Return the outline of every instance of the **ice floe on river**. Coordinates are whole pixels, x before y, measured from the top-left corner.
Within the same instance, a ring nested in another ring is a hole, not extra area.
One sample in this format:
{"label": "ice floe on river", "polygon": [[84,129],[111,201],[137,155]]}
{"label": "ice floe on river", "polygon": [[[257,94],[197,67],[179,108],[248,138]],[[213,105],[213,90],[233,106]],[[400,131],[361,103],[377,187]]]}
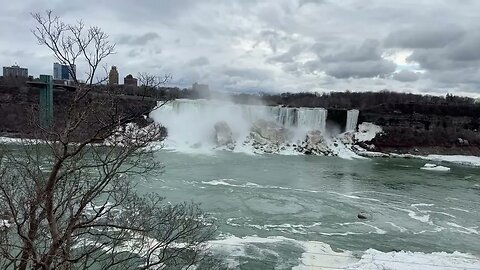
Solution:
{"label": "ice floe on river", "polygon": [[436,165],[437,164],[426,163],[421,169],[425,170],[434,171],[446,172],[450,171],[450,168],[444,166]]}

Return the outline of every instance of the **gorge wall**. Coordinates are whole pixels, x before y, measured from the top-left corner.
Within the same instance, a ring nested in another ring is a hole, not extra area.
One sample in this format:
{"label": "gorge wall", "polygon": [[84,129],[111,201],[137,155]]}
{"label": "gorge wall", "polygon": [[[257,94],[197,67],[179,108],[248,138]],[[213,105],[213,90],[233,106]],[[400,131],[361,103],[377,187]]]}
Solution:
{"label": "gorge wall", "polygon": [[[39,90],[33,87],[25,86],[0,86],[0,135],[4,136],[34,138],[38,121]],[[85,104],[94,102],[98,104],[95,108],[95,112],[89,113],[85,123],[78,129],[83,133],[88,134],[93,132],[98,127],[102,117],[108,117],[114,113],[128,115],[140,115],[144,112],[147,112],[156,106],[156,101],[152,99],[130,96],[118,95],[113,97],[107,93],[95,92],[91,92],[84,100]],[[54,123],[54,127],[60,127],[65,121],[67,109],[75,96],[75,92],[63,90],[54,89],[53,99]],[[135,120],[141,122],[144,120],[142,116]]]}
{"label": "gorge wall", "polygon": [[373,144],[381,151],[418,152],[432,153],[437,151],[439,152],[453,154],[480,154],[480,120],[480,108],[472,106],[434,105],[400,104],[393,104],[386,106],[381,106],[361,111],[359,117],[359,122],[370,122],[382,127],[384,132],[383,136],[378,136],[373,140]]}

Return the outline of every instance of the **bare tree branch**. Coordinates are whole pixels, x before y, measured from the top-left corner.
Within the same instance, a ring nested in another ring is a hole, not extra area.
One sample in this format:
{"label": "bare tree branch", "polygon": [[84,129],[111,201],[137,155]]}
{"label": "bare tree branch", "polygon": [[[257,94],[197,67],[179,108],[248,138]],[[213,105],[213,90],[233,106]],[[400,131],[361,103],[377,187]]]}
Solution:
{"label": "bare tree branch", "polygon": [[[50,10],[44,14],[32,13],[37,25],[32,31],[40,44],[50,49],[58,61],[69,66],[71,75],[77,88],[71,95],[69,104],[64,107],[64,119],[56,119],[53,127],[45,128],[33,120],[36,140],[23,140],[19,146],[0,145],[0,269],[88,269],[94,267],[100,269],[152,269],[176,267],[186,269],[203,261],[207,255],[206,244],[214,232],[212,222],[195,204],[189,203],[174,205],[165,204],[160,194],[138,195],[135,188],[138,177],[150,173],[159,173],[162,169],[161,164],[154,159],[151,147],[162,142],[166,135],[166,129],[155,123],[140,127],[135,122],[147,115],[158,106],[148,106],[138,109],[123,106],[121,98],[113,93],[100,93],[93,91],[98,72],[104,60],[114,52],[115,45],[111,44],[107,34],[97,26],[86,27],[82,20],[73,25],[65,23]],[[162,77],[145,74],[139,76],[143,87],[154,90],[169,79],[170,75]],[[80,83],[74,68],[79,63],[86,63],[88,69],[86,83]],[[136,99],[140,105],[145,103],[145,95]],[[167,101],[157,104],[162,106]]]}

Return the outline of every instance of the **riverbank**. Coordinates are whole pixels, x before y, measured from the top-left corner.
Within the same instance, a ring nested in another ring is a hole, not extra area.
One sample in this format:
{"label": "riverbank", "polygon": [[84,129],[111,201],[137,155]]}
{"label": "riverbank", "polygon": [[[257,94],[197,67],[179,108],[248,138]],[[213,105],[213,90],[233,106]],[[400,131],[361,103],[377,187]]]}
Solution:
{"label": "riverbank", "polygon": [[377,152],[357,149],[355,152],[358,155],[364,157],[370,157],[393,158],[415,159],[419,159],[436,162],[445,162],[463,165],[476,167],[480,167],[480,156],[470,155],[464,155],[432,154],[427,154],[423,155],[417,154],[418,155],[406,153],[405,154]]}

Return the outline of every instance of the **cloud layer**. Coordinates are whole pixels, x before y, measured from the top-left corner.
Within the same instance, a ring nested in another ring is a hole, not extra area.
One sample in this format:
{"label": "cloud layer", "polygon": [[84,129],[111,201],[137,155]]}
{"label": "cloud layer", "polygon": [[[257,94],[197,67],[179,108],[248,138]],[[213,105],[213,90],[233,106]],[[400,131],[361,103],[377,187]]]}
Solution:
{"label": "cloud layer", "polygon": [[117,66],[121,76],[146,72],[158,74],[169,73],[173,75],[172,85],[186,87],[194,82],[207,83],[216,90],[282,92],[286,91],[375,90],[387,89],[402,91],[443,94],[447,92],[480,96],[480,17],[476,14],[480,7],[480,1],[468,0],[335,0],[276,0],[254,1],[217,0],[135,1],[119,0],[114,3],[90,0],[80,1],[27,0],[23,1],[11,1],[0,10],[0,64],[5,65],[18,64],[29,68],[32,75],[51,73],[53,58],[47,49],[37,45],[30,29],[35,25],[28,12],[51,9],[67,21],[83,19],[86,23],[102,27],[117,45],[115,54],[108,60],[108,64]]}

